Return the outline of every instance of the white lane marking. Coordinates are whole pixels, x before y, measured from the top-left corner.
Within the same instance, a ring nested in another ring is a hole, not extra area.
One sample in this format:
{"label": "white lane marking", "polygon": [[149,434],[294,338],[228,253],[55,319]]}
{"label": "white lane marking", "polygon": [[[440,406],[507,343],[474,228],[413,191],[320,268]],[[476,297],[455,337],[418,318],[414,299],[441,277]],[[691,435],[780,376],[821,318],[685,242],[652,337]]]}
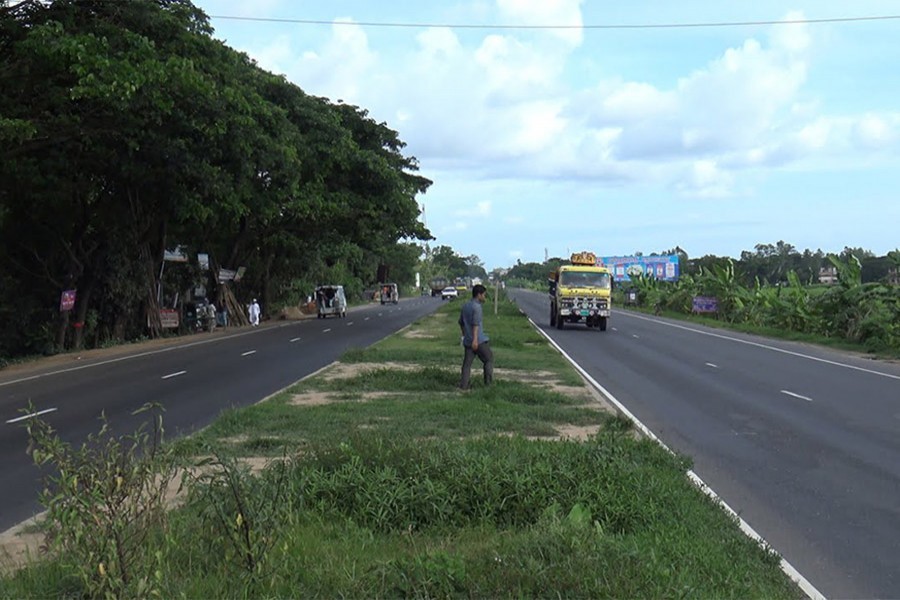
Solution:
{"label": "white lane marking", "polygon": [[632,334],[632,337],[636,339],[639,339],[639,336],[635,334]]}
{"label": "white lane marking", "polygon": [[355,323],[351,322],[349,322],[345,325],[350,326],[351,326]]}
{"label": "white lane marking", "polygon": [[244,356],[248,356],[256,353],[258,351],[254,350],[250,350],[252,351],[248,351],[241,354],[242,358]]}
{"label": "white lane marking", "polygon": [[367,321],[371,318],[369,317],[365,317],[365,319],[363,320]]}
{"label": "white lane marking", "polygon": [[810,402],[814,401],[811,398],[798,394],[792,392],[787,390],[780,390],[782,394],[783,394]]}
{"label": "white lane marking", "polygon": [[6,421],[7,424],[11,424],[15,423],[40,416],[52,412],[57,411],[57,408],[49,408],[37,412],[22,416],[12,419]]}
{"label": "white lane marking", "polygon": [[292,343],[299,341],[302,338],[298,337],[294,337],[296,338],[293,338],[289,341]]}
{"label": "white lane marking", "polygon": [[756,342],[700,330],[656,319],[626,313],[623,311],[617,314],[648,321],[704,335],[717,338],[736,342],[802,358],[831,365],[868,373],[897,380],[900,380],[900,376],[869,369],[800,353]]}
{"label": "white lane marking", "polygon": [[[572,358],[545,332],[529,317],[529,321],[535,329],[549,341],[574,367],[583,376],[606,397],[649,438],[655,441],[668,452],[674,454],[670,448],[639,420],[617,399]],[[698,488],[718,503],[738,521],[742,532],[766,549],[772,546],[759,534],[723,500],[692,470],[688,470],[687,475]],[[781,568],[807,595],[811,600],[826,600],[825,596],[820,592],[782,556],[780,564]]]}
{"label": "white lane marking", "polygon": [[710,362],[706,362],[705,365],[712,368],[719,368],[718,365],[715,364]]}
{"label": "white lane marking", "polygon": [[326,333],[331,331],[331,328],[328,328],[323,330],[323,333]]}
{"label": "white lane marking", "polygon": [[12,380],[0,383],[0,387],[38,379],[54,375],[67,373],[85,369],[97,367],[124,361],[192,347],[259,333],[265,329],[253,328],[244,332],[226,336],[209,338],[203,340],[135,354],[84,365],[57,370]]}
{"label": "white lane marking", "polygon": [[618,330],[615,326],[614,328],[613,326],[612,331],[618,331]]}
{"label": "white lane marking", "polygon": [[181,371],[172,373],[161,377],[162,380],[173,378],[187,373],[186,369]]}

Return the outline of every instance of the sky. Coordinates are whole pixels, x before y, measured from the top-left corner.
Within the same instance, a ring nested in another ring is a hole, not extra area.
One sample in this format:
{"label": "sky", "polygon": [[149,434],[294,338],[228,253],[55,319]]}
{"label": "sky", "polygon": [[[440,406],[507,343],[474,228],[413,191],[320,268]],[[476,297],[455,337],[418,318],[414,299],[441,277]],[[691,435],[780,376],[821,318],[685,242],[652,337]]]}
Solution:
{"label": "sky", "polygon": [[[900,244],[900,18],[845,22],[783,23],[793,21],[900,15],[897,0],[735,0],[727,2],[652,0],[428,0],[194,0],[210,17],[217,38],[254,59],[261,68],[282,75],[308,93],[358,106],[396,131],[433,186],[418,198],[436,245],[448,245],[461,256],[478,255],[488,270],[589,250],[602,257],[661,252],[680,246],[692,258],[709,254],[739,258],[742,251],[783,240],[801,249],[839,252],[845,247],[864,247],[882,256]],[[737,22],[743,25],[706,27],[603,27]],[[267,18],[318,23],[259,21]]]}

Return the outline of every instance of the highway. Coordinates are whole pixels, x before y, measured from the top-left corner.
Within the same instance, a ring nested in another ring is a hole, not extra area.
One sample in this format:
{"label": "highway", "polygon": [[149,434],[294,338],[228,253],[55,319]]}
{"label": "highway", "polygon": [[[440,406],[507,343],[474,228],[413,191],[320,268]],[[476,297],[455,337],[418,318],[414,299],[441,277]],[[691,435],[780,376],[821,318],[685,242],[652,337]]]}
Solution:
{"label": "highway", "polygon": [[550,327],[548,294],[514,289],[510,294],[522,310],[551,338],[673,451],[693,457],[694,471],[822,594],[830,598],[900,598],[900,365],[813,346],[752,336],[616,309],[606,333],[572,324],[562,331]]}
{"label": "highway", "polygon": [[199,429],[213,421],[224,409],[252,404],[335,361],[348,349],[368,346],[442,306],[440,298],[416,297],[385,305],[376,304],[351,308],[345,319],[335,318],[265,323],[258,328],[243,328],[221,334],[198,334],[181,339],[174,345],[150,350],[138,344],[115,358],[93,359],[47,368],[14,369],[0,375],[0,491],[0,532],[38,513],[39,473],[26,452],[27,440],[22,411],[30,402],[67,442],[80,444],[89,433],[99,430],[99,416],[104,410],[116,432],[133,432],[147,417],[133,417],[131,413],[151,401],[165,406],[164,423],[168,440]]}

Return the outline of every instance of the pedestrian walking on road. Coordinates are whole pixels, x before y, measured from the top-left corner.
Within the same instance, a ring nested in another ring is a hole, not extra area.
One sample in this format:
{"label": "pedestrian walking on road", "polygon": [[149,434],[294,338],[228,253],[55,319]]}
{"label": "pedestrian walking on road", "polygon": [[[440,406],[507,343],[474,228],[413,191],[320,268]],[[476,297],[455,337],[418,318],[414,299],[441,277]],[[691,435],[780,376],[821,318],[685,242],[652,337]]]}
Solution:
{"label": "pedestrian walking on road", "polygon": [[482,305],[485,301],[486,289],[484,285],[478,284],[472,287],[472,299],[463,305],[458,322],[460,326],[464,356],[459,387],[464,390],[469,389],[472,364],[476,355],[483,364],[483,374],[485,386],[492,384],[493,374],[493,357],[489,342],[489,338],[484,330]]}
{"label": "pedestrian walking on road", "polygon": [[255,297],[249,307],[249,318],[251,325],[255,327],[259,325],[261,309]]}

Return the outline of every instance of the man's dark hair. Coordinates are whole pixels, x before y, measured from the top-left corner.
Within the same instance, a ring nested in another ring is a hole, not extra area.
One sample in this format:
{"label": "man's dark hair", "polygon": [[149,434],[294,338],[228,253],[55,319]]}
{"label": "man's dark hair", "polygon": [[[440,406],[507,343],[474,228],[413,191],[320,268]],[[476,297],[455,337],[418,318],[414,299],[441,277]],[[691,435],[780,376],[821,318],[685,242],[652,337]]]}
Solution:
{"label": "man's dark hair", "polygon": [[485,293],[486,291],[486,287],[480,284],[476,284],[472,289],[472,297],[474,298],[481,294]]}

